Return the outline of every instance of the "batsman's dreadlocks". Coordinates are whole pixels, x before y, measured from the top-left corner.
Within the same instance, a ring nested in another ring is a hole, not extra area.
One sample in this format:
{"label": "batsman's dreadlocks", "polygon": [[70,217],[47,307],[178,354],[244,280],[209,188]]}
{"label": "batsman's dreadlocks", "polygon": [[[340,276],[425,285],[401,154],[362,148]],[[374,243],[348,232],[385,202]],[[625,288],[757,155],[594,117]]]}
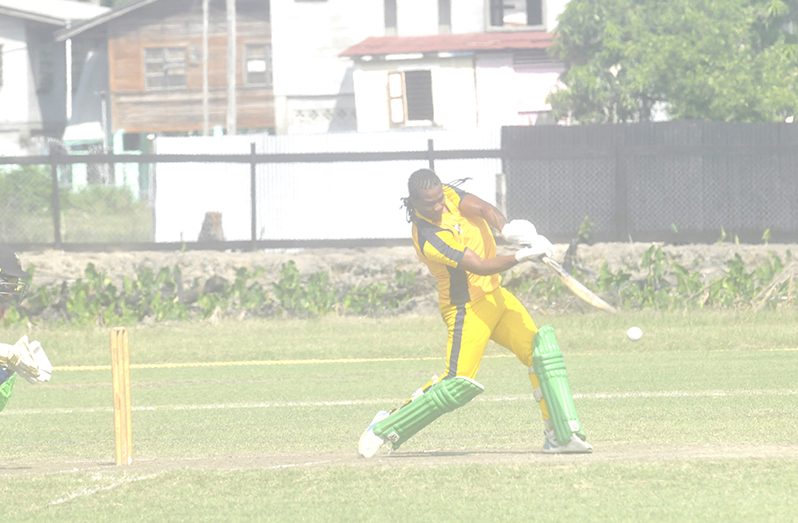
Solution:
{"label": "batsman's dreadlocks", "polygon": [[[424,168],[412,173],[408,180],[408,190],[409,196],[401,198],[402,204],[406,211],[406,220],[411,223],[415,215],[415,210],[412,205],[411,199],[420,195],[421,191],[434,187],[438,185],[442,185],[442,182],[432,169]],[[445,185],[454,187],[459,186],[471,178],[461,178]]]}
{"label": "batsman's dreadlocks", "polygon": [[408,180],[408,196],[401,198],[404,207],[406,211],[406,221],[411,222],[415,215],[415,210],[412,205],[411,199],[419,196],[421,191],[434,187],[441,184],[441,180],[432,170],[424,168],[416,171],[412,173]]}

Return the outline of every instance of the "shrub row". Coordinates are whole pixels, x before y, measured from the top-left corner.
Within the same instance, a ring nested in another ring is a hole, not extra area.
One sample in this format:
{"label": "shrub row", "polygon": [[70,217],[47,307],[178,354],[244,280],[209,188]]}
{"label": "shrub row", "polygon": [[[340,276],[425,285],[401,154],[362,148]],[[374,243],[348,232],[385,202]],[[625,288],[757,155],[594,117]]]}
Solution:
{"label": "shrub row", "polygon": [[[361,284],[334,284],[329,274],[324,272],[301,274],[293,261],[282,265],[277,279],[272,283],[263,283],[263,269],[238,268],[232,281],[216,276],[203,280],[186,281],[179,267],[163,268],[158,271],[143,267],[117,285],[91,263],[85,268],[84,277],[73,282],[39,287],[32,285],[25,299],[7,312],[4,318],[6,324],[43,321],[101,325],[217,317],[310,317],[328,314],[380,316],[412,311],[419,296],[429,296],[432,289],[429,280],[412,271],[397,271],[389,281],[368,281]],[[738,255],[727,261],[720,277],[708,281],[699,270],[681,265],[659,246],[652,245],[638,262],[612,271],[605,263],[595,275],[577,267],[571,272],[579,279],[621,309],[754,308],[796,306],[795,281],[798,265],[788,251],[786,261],[773,254],[763,264],[749,269]],[[552,275],[539,276],[517,275],[507,280],[507,286],[531,306],[542,310],[569,311],[586,309]]]}

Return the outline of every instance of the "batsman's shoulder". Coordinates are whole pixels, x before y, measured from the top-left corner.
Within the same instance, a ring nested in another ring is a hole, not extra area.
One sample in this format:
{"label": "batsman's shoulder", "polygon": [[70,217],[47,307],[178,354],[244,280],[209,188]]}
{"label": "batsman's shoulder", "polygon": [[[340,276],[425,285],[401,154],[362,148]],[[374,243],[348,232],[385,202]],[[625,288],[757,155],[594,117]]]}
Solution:
{"label": "batsman's shoulder", "polygon": [[444,184],[443,186],[444,198],[458,206],[463,198],[470,194],[459,188],[449,185]]}

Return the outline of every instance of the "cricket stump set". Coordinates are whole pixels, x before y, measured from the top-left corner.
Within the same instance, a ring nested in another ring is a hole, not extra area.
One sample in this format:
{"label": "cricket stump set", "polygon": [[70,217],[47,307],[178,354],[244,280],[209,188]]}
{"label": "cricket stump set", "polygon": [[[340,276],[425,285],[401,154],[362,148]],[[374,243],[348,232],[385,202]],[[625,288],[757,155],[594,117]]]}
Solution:
{"label": "cricket stump set", "polygon": [[128,332],[124,327],[113,328],[110,335],[111,363],[113,388],[114,416],[115,458],[116,466],[132,464],[132,433],[130,363],[128,339]]}

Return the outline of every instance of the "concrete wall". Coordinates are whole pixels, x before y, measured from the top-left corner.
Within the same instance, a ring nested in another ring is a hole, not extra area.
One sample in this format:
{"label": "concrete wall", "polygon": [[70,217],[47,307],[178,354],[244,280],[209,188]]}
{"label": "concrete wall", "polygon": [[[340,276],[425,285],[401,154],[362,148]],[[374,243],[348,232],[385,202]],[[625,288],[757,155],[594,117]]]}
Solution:
{"label": "concrete wall", "polygon": [[[407,194],[406,179],[416,169],[428,166],[425,160],[410,161],[301,163],[260,165],[257,169],[257,239],[275,240],[294,239],[316,239],[407,238],[410,231],[399,199]],[[159,164],[156,173],[155,218],[155,242],[196,241],[206,212],[220,212],[226,240],[247,240],[251,238],[250,167],[246,164]],[[436,149],[499,149],[500,134],[496,132],[461,132],[457,133],[418,131],[384,133],[289,136],[227,136],[211,138],[156,138],[157,153],[191,154],[199,152],[213,154],[248,154],[253,141],[259,153],[310,152],[338,151],[347,152],[427,150],[427,139],[433,138]],[[501,171],[501,161],[497,159],[437,161],[434,168],[444,182],[471,176],[462,188],[492,203],[496,200],[496,175]]]}

